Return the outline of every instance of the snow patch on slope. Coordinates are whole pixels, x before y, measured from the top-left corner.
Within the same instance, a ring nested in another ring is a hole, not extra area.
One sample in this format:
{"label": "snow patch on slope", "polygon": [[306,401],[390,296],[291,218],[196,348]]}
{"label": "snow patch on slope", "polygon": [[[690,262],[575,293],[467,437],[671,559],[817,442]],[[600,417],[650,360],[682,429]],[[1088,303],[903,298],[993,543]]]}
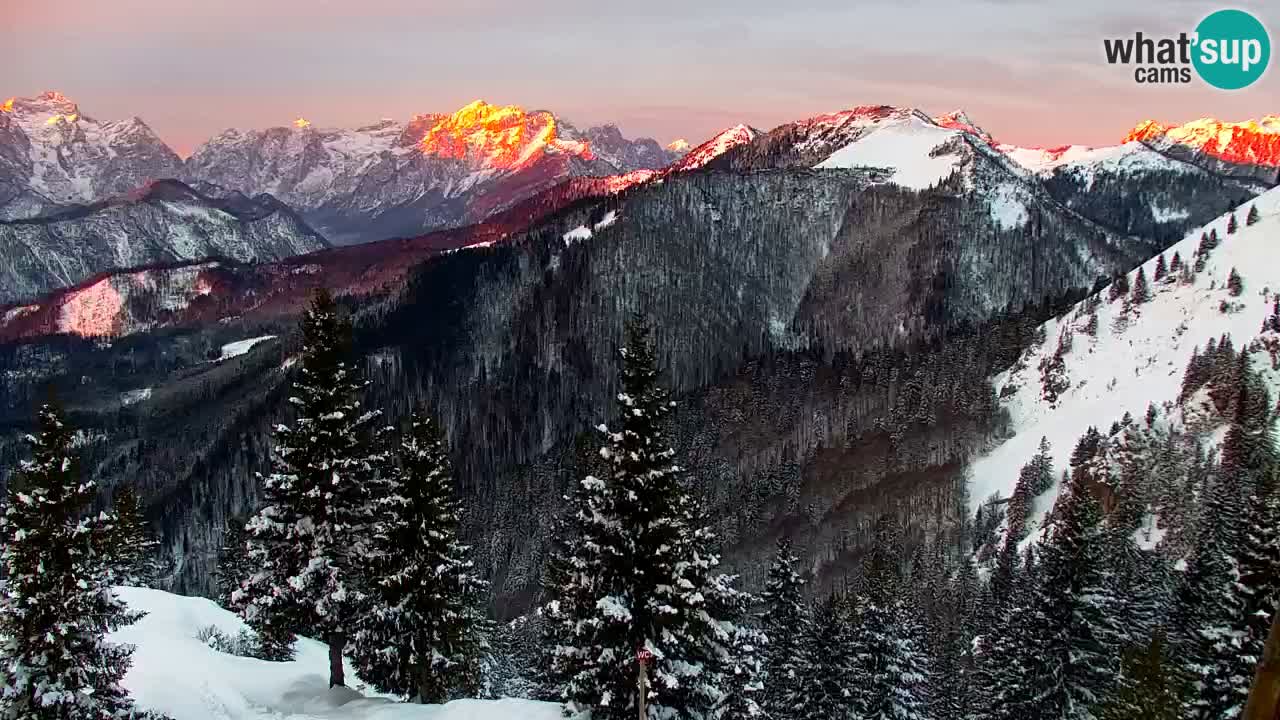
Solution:
{"label": "snow patch on slope", "polygon": [[219,362],[246,354],[257,344],[269,340],[274,339],[276,335],[265,335],[241,340],[226,344],[221,347],[220,356],[216,359]]}
{"label": "snow patch on slope", "polygon": [[[1215,228],[1221,241],[1192,285],[1154,281],[1156,258],[1142,265],[1152,291],[1152,300],[1125,313],[1123,301],[1106,302],[1104,289],[1098,311],[1097,338],[1082,331],[1089,318],[1084,303],[1044,325],[1046,341],[1023,355],[1023,370],[999,374],[993,381],[999,394],[1009,393],[1002,402],[1016,434],[974,461],[970,468],[969,491],[971,506],[974,510],[995,492],[1009,498],[1022,466],[1035,454],[1041,436],[1049,438],[1056,472],[1068,466],[1073,445],[1090,426],[1104,428],[1127,412],[1141,419],[1149,403],[1176,399],[1193,349],[1227,332],[1239,349],[1258,336],[1280,286],[1280,189],[1276,188],[1234,210],[1239,226],[1235,234],[1226,234],[1228,215],[1223,215],[1187,236],[1164,253],[1166,261],[1177,252],[1185,263],[1193,263],[1201,233]],[[1041,397],[1039,361],[1055,353],[1060,332],[1069,325],[1074,329],[1072,350],[1064,357],[1070,386],[1052,406]],[[1230,297],[1225,282],[1234,267],[1244,278],[1244,293],[1239,297]],[[1252,227],[1244,224],[1249,206],[1256,206],[1261,218]],[[1036,500],[1041,513],[1053,504],[1052,492]],[[1224,300],[1240,304],[1231,314],[1219,310]],[[1273,395],[1280,386],[1272,374]],[[1037,516],[1034,512],[1028,526],[1033,527]],[[1137,271],[1130,272],[1131,285]]]}
{"label": "snow patch on slope", "polygon": [[[142,620],[113,634],[111,640],[136,645],[132,667],[123,682],[141,708],[164,713],[175,720],[425,720],[563,720],[559,704],[509,699],[493,701],[461,700],[442,705],[423,705],[400,703],[385,697],[368,696],[352,688],[327,688],[328,647],[305,637],[298,640],[294,662],[270,662],[219,653],[196,638],[200,629],[211,626],[232,637],[245,628],[240,618],[207,599],[179,596],[156,590],[119,587],[118,592],[131,608],[148,613]],[[356,678],[348,663],[348,678]]]}
{"label": "snow patch on slope", "polygon": [[938,184],[959,168],[960,156],[950,152],[934,152],[942,145],[959,136],[961,131],[938,127],[914,115],[902,119],[885,122],[834,153],[814,167],[821,169],[867,167],[890,169],[893,173],[892,182],[905,187],[922,190]]}

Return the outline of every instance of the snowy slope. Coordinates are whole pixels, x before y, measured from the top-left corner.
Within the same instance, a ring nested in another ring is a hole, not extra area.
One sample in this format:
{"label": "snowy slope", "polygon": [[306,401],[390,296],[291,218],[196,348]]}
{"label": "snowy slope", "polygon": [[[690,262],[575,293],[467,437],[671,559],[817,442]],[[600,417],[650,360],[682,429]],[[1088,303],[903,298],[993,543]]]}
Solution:
{"label": "snowy slope", "polygon": [[[213,626],[232,637],[244,627],[238,617],[207,599],[184,597],[150,589],[122,588],[118,591],[131,608],[149,613],[141,621],[114,634],[112,640],[136,645],[132,668],[123,682],[138,704],[145,709],[162,712],[176,720],[415,720],[562,720],[559,704],[519,700],[459,700],[439,707],[407,704],[345,688],[331,690],[327,687],[328,649],[324,644],[308,639],[298,640],[296,661],[279,663],[233,656],[213,650],[196,637],[200,629]],[[348,666],[348,678],[355,676]]]}
{"label": "snowy slope", "polygon": [[[1045,323],[1045,342],[1024,354],[1021,369],[1004,373],[994,379],[997,392],[1010,394],[1002,400],[1016,434],[976,460],[970,468],[970,503],[975,508],[996,492],[1007,498],[1013,490],[1020,468],[1034,455],[1042,435],[1051,442],[1055,469],[1065,468],[1077,439],[1092,425],[1104,429],[1127,412],[1140,419],[1149,404],[1176,400],[1192,350],[1227,332],[1239,349],[1258,336],[1280,288],[1280,189],[1273,189],[1234,211],[1240,226],[1235,234],[1227,235],[1227,214],[1204,226],[1203,231],[1216,230],[1221,241],[1193,283],[1154,282],[1155,257],[1142,266],[1151,284],[1152,300],[1125,313],[1123,301],[1106,302],[1106,289],[1101,292],[1096,338],[1082,332],[1088,319],[1085,301],[1058,319]],[[1070,386],[1052,405],[1042,398],[1039,363],[1057,350],[1060,333],[1069,325],[1074,331],[1071,350],[1064,357]],[[1169,261],[1176,251],[1186,263],[1193,263],[1202,230],[1197,228],[1163,254]],[[1245,280],[1242,296],[1231,298],[1225,284],[1233,266]],[[1249,227],[1243,222],[1250,206],[1256,206],[1261,219]],[[1280,388],[1280,374],[1264,372],[1273,389]],[[1224,314],[1219,307],[1225,301],[1239,303],[1238,310]],[[1041,511],[1052,505],[1052,495],[1040,499],[1036,508]],[[1259,357],[1254,357],[1255,367],[1265,369]],[[1132,285],[1136,269],[1129,274]]]}
{"label": "snowy slope", "polygon": [[839,150],[815,166],[820,169],[835,168],[870,167],[890,169],[893,173],[892,181],[904,187],[921,190],[937,184],[959,168],[962,158],[958,153],[939,148],[959,136],[962,131],[941,127],[913,112],[907,116],[886,121]]}

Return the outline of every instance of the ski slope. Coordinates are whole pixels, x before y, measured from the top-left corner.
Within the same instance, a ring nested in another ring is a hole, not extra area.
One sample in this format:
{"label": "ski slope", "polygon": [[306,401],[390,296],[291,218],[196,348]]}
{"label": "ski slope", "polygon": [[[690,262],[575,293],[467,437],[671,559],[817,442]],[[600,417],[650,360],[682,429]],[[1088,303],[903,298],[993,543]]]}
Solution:
{"label": "ski slope", "polygon": [[[356,689],[327,687],[328,650],[326,645],[309,639],[299,639],[295,662],[270,662],[218,653],[196,638],[201,629],[212,625],[232,637],[244,627],[238,617],[207,599],[179,596],[156,590],[119,587],[118,592],[131,608],[149,613],[142,620],[113,634],[111,640],[136,645],[132,666],[123,683],[141,708],[164,713],[175,720],[482,720],[564,720],[559,704],[520,700],[461,700],[442,705],[420,705],[401,703],[381,696],[363,694]],[[350,683],[356,677],[348,664],[347,676]]]}
{"label": "ski slope", "polygon": [[[1156,257],[1142,265],[1153,295],[1150,302],[1135,306],[1126,316],[1123,301],[1106,302],[1107,289],[1101,291],[1096,338],[1082,332],[1089,318],[1083,302],[1061,317],[1045,323],[1045,343],[1027,350],[1020,371],[1002,373],[993,380],[997,393],[1016,387],[1002,402],[1016,434],[975,460],[970,467],[969,490],[972,511],[994,493],[1010,497],[1020,469],[1035,453],[1042,435],[1050,441],[1056,474],[1067,467],[1074,444],[1091,425],[1103,431],[1127,412],[1141,419],[1149,405],[1177,400],[1185,369],[1195,348],[1227,332],[1238,350],[1259,336],[1280,286],[1280,191],[1277,187],[1234,210],[1239,226],[1235,234],[1227,235],[1227,214],[1192,232],[1163,254],[1168,262],[1177,251],[1185,264],[1193,264],[1201,233],[1216,228],[1220,242],[1192,284],[1154,282]],[[1074,328],[1072,348],[1064,357],[1070,386],[1052,406],[1042,398],[1039,364],[1057,350],[1060,332],[1068,325]],[[1056,488],[1037,500],[1027,524],[1032,533],[1056,496]],[[1263,372],[1275,398],[1280,376],[1261,353],[1253,357],[1254,367]],[[1225,285],[1233,266],[1244,279],[1243,295],[1232,298]],[[1255,225],[1245,226],[1249,206],[1256,206],[1261,217]],[[1223,301],[1239,303],[1239,310],[1225,314],[1219,308]],[[1128,273],[1131,287],[1138,272]]]}

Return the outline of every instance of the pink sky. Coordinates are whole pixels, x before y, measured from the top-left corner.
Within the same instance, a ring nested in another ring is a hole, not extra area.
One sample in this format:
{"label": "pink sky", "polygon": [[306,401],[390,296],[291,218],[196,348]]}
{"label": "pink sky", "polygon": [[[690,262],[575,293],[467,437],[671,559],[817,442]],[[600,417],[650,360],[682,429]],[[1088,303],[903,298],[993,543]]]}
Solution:
{"label": "pink sky", "polygon": [[[319,126],[352,126],[424,112],[448,112],[476,98],[551,110],[581,126],[615,121],[627,135],[697,141],[740,121],[762,128],[856,104],[912,105],[934,114],[961,108],[1001,140],[1026,145],[1115,143],[1142,118],[1179,122],[1207,115],[1235,121],[1280,112],[1280,75],[1273,69],[1253,87],[1229,94],[1203,85],[1139,86],[1125,68],[1107,66],[1101,57],[1103,37],[1188,32],[1214,5],[1183,1],[1142,3],[1087,0],[1049,5],[1009,0],[962,4],[932,0],[795,2],[651,0],[625,4],[586,0],[518,4],[500,1],[322,0],[110,0],[0,0],[6,21],[0,35],[0,98],[57,89],[79,102],[84,113],[106,119],[139,115],[182,154],[224,128],[282,125],[301,115]],[[1267,8],[1256,2],[1240,4],[1271,26]]]}

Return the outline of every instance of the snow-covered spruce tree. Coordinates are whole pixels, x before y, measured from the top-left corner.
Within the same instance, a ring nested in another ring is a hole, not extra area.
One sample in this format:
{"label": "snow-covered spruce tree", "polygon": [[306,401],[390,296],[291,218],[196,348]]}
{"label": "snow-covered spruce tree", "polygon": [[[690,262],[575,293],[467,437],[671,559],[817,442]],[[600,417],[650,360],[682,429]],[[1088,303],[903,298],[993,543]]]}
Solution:
{"label": "snow-covered spruce tree", "polygon": [[96,492],[96,483],[81,476],[71,448],[72,434],[59,409],[48,403],[38,411],[39,435],[26,437],[33,447],[32,459],[23,463],[10,482],[3,525],[3,548],[0,552],[7,578],[0,598],[0,718],[7,720],[104,720],[142,716],[120,683],[130,665],[131,647],[107,643],[106,634],[139,619],[113,594],[107,556],[103,555],[114,529],[108,515],[86,516]]}
{"label": "snow-covered spruce tree", "polygon": [[1120,649],[1114,645],[1113,615],[1116,602],[1107,569],[1105,541],[1099,504],[1078,474],[1067,479],[1055,511],[1055,521],[1047,540],[1042,544],[1030,627],[1038,647],[1026,657],[1029,696],[1014,703],[1014,716],[1052,720],[1092,720],[1092,708],[1109,692],[1116,673],[1116,660]]}
{"label": "snow-covered spruce tree", "polygon": [[855,675],[855,651],[850,619],[851,611],[845,599],[833,594],[814,608],[809,632],[806,637],[806,655],[812,659],[808,666],[798,709],[790,714],[773,716],[779,718],[815,718],[835,720],[853,716],[851,691],[855,683],[862,680]]}
{"label": "snow-covered spruce tree", "polygon": [[900,533],[892,520],[882,519],[878,525],[875,543],[864,565],[863,588],[854,602],[852,628],[853,674],[854,684],[849,689],[853,717],[871,720],[919,720],[926,717],[930,699],[928,694],[929,662],[922,646],[923,632],[919,620],[905,601],[907,590],[904,586],[899,560],[895,555],[900,543]]}
{"label": "snow-covered spruce tree", "polygon": [[1246,226],[1251,226],[1257,222],[1259,218],[1259,216],[1256,205],[1251,205],[1248,213],[1246,217]]}
{"label": "snow-covered spruce tree", "polygon": [[763,594],[764,609],[760,619],[769,642],[766,653],[765,670],[766,685],[762,705],[770,717],[779,718],[791,717],[800,705],[802,695],[806,692],[805,681],[811,660],[806,653],[806,639],[810,632],[811,620],[807,603],[803,596],[804,579],[794,569],[798,558],[792,554],[790,541],[785,538],[779,540]]}
{"label": "snow-covered spruce tree", "polygon": [[1156,632],[1146,643],[1132,647],[1125,652],[1120,677],[1109,694],[1096,710],[1095,715],[1100,720],[1179,720],[1183,717],[1186,687],[1179,674],[1172,668],[1168,658],[1168,647],[1161,633]]}
{"label": "snow-covered spruce tree", "polygon": [[244,519],[233,517],[228,520],[218,555],[215,577],[218,602],[228,608],[232,607],[231,596],[252,573],[254,569],[249,560],[248,537]]}
{"label": "snow-covered spruce tree", "polygon": [[[721,699],[713,712],[713,716],[722,720],[736,720],[746,718],[762,718],[766,716],[762,703],[765,687],[764,657],[769,641],[764,631],[745,622],[736,622],[730,626],[730,652]],[[752,603],[758,602],[758,598],[735,589],[736,576],[717,575],[712,580],[720,585],[710,596],[714,602],[709,608],[714,617],[746,620]]]}
{"label": "snow-covered spruce tree", "polygon": [[719,562],[699,503],[694,497],[666,439],[665,426],[673,405],[660,385],[648,329],[633,322],[622,358],[619,426],[605,431],[606,442],[600,453],[607,466],[605,477],[587,476],[574,501],[576,541],[561,544],[570,554],[557,564],[562,586],[549,589],[555,624],[552,676],[561,681],[560,696],[572,709],[590,709],[595,720],[630,719],[637,713],[637,650],[645,647],[654,657],[648,672],[648,712],[651,718],[681,717],[697,720],[716,716],[731,682],[737,619],[718,614],[741,603],[724,595],[737,592],[715,572]]}
{"label": "snow-covered spruce tree", "polygon": [[125,485],[116,489],[113,501],[113,530],[109,538],[110,567],[113,572],[115,584],[138,587],[155,587],[163,571],[163,567],[157,556],[159,545],[143,517],[137,495],[132,487]]}
{"label": "snow-covered spruce tree", "polygon": [[1233,211],[1229,216],[1227,228],[1227,234],[1234,234],[1238,228],[1238,224],[1235,213]]}
{"label": "snow-covered spruce tree", "polygon": [[487,644],[484,619],[478,608],[485,583],[475,575],[468,548],[458,538],[459,510],[445,439],[438,425],[425,415],[417,412],[395,452],[399,462],[377,463],[379,471],[373,482],[374,509],[367,569],[371,608],[354,637],[353,654],[360,676],[383,691],[399,694],[426,703],[442,703],[461,696],[468,677],[473,685]]}
{"label": "snow-covered spruce tree", "polygon": [[1224,440],[1219,474],[1248,498],[1239,520],[1235,522],[1229,555],[1223,562],[1231,569],[1230,586],[1221,591],[1226,601],[1217,606],[1228,614],[1211,618],[1201,630],[1201,638],[1209,653],[1201,677],[1203,684],[1195,704],[1199,717],[1232,720],[1243,711],[1252,677],[1263,649],[1280,593],[1280,533],[1277,529],[1276,471],[1280,465],[1276,450],[1270,398],[1262,379],[1249,367],[1249,353],[1242,352],[1238,361],[1239,388],[1236,395],[1235,416]]}
{"label": "snow-covered spruce tree", "polygon": [[286,653],[291,633],[304,632],[324,639],[329,645],[331,686],[345,685],[342,654],[366,600],[362,584],[366,533],[371,519],[366,486],[372,473],[368,453],[368,428],[378,413],[364,410],[357,396],[364,386],[347,357],[350,351],[350,326],[327,291],[319,291],[302,319],[303,348],[299,371],[289,403],[296,417],[274,427],[273,472],[261,479],[263,504],[247,525],[250,561],[255,569],[232,599],[262,641],[264,655],[277,656]]}
{"label": "snow-covered spruce tree", "polygon": [[1158,283],[1162,281],[1168,273],[1168,268],[1164,254],[1162,252],[1158,257],[1153,276],[1153,281]]}
{"label": "snow-covered spruce tree", "polygon": [[1151,290],[1146,276],[1144,267],[1139,266],[1131,294],[1131,304],[1138,305],[1148,302],[1151,298]]}
{"label": "snow-covered spruce tree", "polygon": [[1229,293],[1232,297],[1238,297],[1243,294],[1244,288],[1243,280],[1237,269],[1233,267],[1230,272],[1228,277],[1227,286]]}

